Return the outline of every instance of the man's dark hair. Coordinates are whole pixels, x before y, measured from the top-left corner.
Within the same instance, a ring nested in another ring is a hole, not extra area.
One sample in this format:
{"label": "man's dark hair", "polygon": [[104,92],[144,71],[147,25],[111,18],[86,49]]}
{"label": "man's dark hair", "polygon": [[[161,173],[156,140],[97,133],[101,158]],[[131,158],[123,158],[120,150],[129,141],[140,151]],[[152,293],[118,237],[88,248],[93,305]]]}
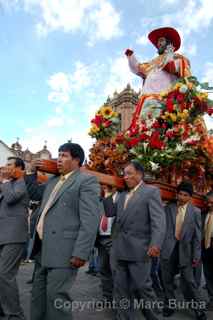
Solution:
{"label": "man's dark hair", "polygon": [[8,157],[7,161],[8,160],[15,160],[15,167],[19,167],[22,169],[20,170],[25,170],[25,164],[23,160],[21,158],[17,157]]}
{"label": "man's dark hair", "polygon": [[181,191],[187,192],[191,197],[193,194],[193,186],[191,182],[189,181],[182,181],[177,187],[177,192],[179,193]]}
{"label": "man's dark hair", "polygon": [[138,171],[143,174],[144,174],[144,169],[141,163],[137,160],[131,160],[129,164],[130,165],[132,165],[136,171]]}
{"label": "man's dark hair", "polygon": [[73,159],[79,159],[79,166],[82,166],[83,163],[85,158],[85,154],[84,151],[80,145],[75,143],[67,142],[59,147],[58,151],[61,152],[69,152]]}

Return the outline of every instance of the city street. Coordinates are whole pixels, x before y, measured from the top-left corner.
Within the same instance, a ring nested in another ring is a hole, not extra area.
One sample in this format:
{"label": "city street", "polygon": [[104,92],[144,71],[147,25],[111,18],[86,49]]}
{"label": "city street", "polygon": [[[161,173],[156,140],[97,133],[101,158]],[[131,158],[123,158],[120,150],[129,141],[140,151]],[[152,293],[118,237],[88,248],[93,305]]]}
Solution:
{"label": "city street", "polygon": [[[101,294],[100,282],[99,278],[91,275],[86,274],[87,267],[83,267],[79,272],[77,280],[75,285],[73,288],[73,298],[74,302],[73,307],[77,309],[73,312],[74,316],[74,320],[108,320],[113,319],[113,312],[106,308],[104,308],[102,302],[98,303],[95,308],[95,301],[100,300]],[[29,263],[21,266],[19,273],[18,280],[20,291],[21,301],[27,320],[29,320],[30,299],[31,291],[31,285],[26,283],[31,277],[32,272],[33,268],[33,263]],[[180,310],[168,319],[175,320],[180,320],[195,319],[193,313],[189,311]],[[143,318],[139,312],[130,320],[142,320]],[[213,312],[208,312],[208,319],[213,319]],[[159,320],[163,317],[159,315]],[[91,303],[84,303],[89,301]],[[5,318],[0,318],[2,320]]]}

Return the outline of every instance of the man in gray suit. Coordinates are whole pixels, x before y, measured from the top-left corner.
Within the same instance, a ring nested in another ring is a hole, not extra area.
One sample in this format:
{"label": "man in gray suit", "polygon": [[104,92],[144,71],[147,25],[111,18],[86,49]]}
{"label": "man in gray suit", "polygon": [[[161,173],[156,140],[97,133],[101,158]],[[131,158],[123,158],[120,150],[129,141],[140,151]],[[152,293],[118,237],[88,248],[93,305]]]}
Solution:
{"label": "man in gray suit", "polygon": [[36,268],[35,272],[32,292],[31,311],[31,320],[52,320],[54,319],[67,320],[72,319],[72,302],[71,297],[72,287],[77,275],[78,268],[84,265],[88,259],[96,238],[100,217],[103,211],[100,200],[100,187],[95,177],[81,172],[79,170],[84,160],[84,152],[80,145],[72,143],[66,143],[59,148],[59,153],[57,163],[61,176],[56,176],[50,179],[45,189],[40,209],[40,213],[36,229],[36,242],[41,241],[41,251],[37,253],[36,262]]}
{"label": "man in gray suit", "polygon": [[141,303],[142,312],[147,320],[156,320],[158,319],[154,312],[154,304],[155,296],[153,290],[150,276],[151,270],[151,257],[159,256],[161,246],[163,242],[165,234],[165,214],[161,201],[159,189],[153,186],[146,185],[143,180],[143,168],[139,162],[133,160],[124,168],[124,178],[129,191],[122,192],[118,198],[117,205],[116,221],[113,238],[113,253],[116,257],[117,263],[115,275],[115,297],[118,303],[117,319],[132,319],[130,315],[130,297],[138,298],[137,302],[134,298],[134,309],[140,305],[135,305],[136,302]]}
{"label": "man in gray suit", "polygon": [[202,213],[202,239],[202,253],[203,269],[205,277],[207,291],[209,296],[208,308],[209,310],[213,310],[213,191],[209,191],[206,195],[207,205],[206,211]]}
{"label": "man in gray suit", "polygon": [[167,231],[166,237],[162,248],[161,257],[161,269],[163,282],[165,290],[165,305],[163,313],[165,317],[171,316],[175,311],[174,276],[180,271],[183,292],[185,297],[188,301],[195,302],[185,308],[191,307],[195,311],[196,319],[203,320],[207,319],[204,311],[201,307],[206,305],[201,303],[201,296],[194,277],[193,269],[199,265],[201,257],[201,217],[200,210],[191,204],[191,199],[193,192],[193,187],[191,183],[187,181],[183,181],[177,188],[177,202],[168,204],[165,208],[166,213]]}
{"label": "man in gray suit", "polygon": [[18,288],[17,289],[16,277],[21,260],[24,251],[28,233],[28,225],[27,221],[28,213],[28,199],[26,187],[23,177],[24,163],[20,158],[10,157],[8,160],[6,167],[1,169],[0,178],[0,312],[7,317],[5,319],[16,320],[23,320],[24,318],[23,312],[20,306]]}

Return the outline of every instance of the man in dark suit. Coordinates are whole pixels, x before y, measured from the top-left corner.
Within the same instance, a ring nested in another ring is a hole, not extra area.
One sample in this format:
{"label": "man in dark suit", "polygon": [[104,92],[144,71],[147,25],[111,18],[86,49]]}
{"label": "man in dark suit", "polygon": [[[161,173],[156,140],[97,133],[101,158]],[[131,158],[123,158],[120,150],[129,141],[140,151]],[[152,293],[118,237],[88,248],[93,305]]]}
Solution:
{"label": "man in dark suit", "polygon": [[36,233],[35,246],[40,240],[41,250],[37,250],[36,263],[36,267],[32,291],[31,312],[31,320],[51,320],[55,319],[66,320],[72,319],[72,310],[71,289],[77,274],[78,268],[84,265],[88,259],[92,248],[93,248],[100,220],[100,216],[103,211],[100,200],[100,187],[96,178],[87,174],[80,172],[80,167],[84,160],[84,152],[80,145],[72,143],[66,143],[59,148],[57,164],[61,176],[55,176],[49,180],[46,186],[40,208],[39,218],[36,227]]}
{"label": "man in dark suit", "polygon": [[102,185],[103,196],[102,200],[104,209],[104,213],[101,218],[99,229],[99,231],[96,242],[96,246],[98,247],[99,260],[100,264],[100,278],[102,287],[102,291],[103,299],[109,302],[113,300],[113,283],[112,272],[110,262],[110,255],[112,244],[112,237],[111,239],[112,232],[112,228],[115,217],[115,212],[114,214],[115,208],[114,203],[116,196],[116,189],[111,186],[106,185]]}
{"label": "man in dark suit", "polygon": [[[191,183],[187,181],[183,181],[177,188],[177,202],[171,203],[165,206],[166,215],[167,231],[165,241],[164,241],[161,253],[161,268],[162,276],[165,292],[165,304],[163,313],[165,317],[171,316],[175,311],[174,303],[175,299],[174,290],[174,276],[179,271],[181,275],[182,287],[184,295],[186,299],[195,302],[194,309],[197,319],[203,320],[207,319],[204,310],[203,310],[205,303],[201,304],[201,296],[194,277],[193,268],[199,265],[201,258],[201,217],[200,210],[191,204],[191,199],[193,192],[193,187]],[[189,305],[193,310],[193,304]]]}
{"label": "man in dark suit", "polygon": [[24,315],[19,302],[19,295],[16,281],[16,277],[27,240],[28,232],[28,225],[27,221],[28,213],[28,197],[25,183],[23,177],[24,163],[21,158],[10,157],[5,168],[1,169],[0,178],[0,308],[6,317],[11,320],[15,319],[20,320],[24,320]]}
{"label": "man in dark suit", "polygon": [[203,267],[206,283],[206,287],[208,292],[209,298],[208,308],[213,310],[213,191],[209,191],[206,196],[207,202],[207,211],[203,216],[203,236],[202,255]]}
{"label": "man in dark suit", "polygon": [[[114,282],[115,288],[115,298],[118,302],[117,319],[132,319],[130,314],[131,306],[130,300],[134,297],[139,299],[139,303],[144,303],[141,306],[142,312],[147,320],[157,320],[158,318],[153,311],[155,296],[153,290],[150,276],[151,270],[151,261],[152,257],[159,256],[161,247],[165,234],[165,214],[162,204],[159,189],[156,187],[146,185],[143,180],[143,168],[139,162],[133,160],[124,168],[124,177],[128,190],[121,193],[117,201],[117,207],[115,228],[113,234],[113,253],[116,258],[116,269]],[[134,309],[136,300],[134,298]],[[121,305],[125,304],[124,299],[127,305]]]}

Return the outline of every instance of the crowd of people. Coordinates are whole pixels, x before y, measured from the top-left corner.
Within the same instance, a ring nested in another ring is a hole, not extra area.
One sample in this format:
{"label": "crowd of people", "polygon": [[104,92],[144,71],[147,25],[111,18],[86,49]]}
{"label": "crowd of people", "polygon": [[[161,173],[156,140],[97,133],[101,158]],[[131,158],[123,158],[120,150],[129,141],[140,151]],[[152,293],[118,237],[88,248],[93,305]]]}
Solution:
{"label": "crowd of people", "polygon": [[[114,304],[114,319],[132,319],[136,300],[140,302],[140,310],[146,319],[158,319],[157,295],[163,296],[163,316],[168,317],[177,311],[174,282],[175,275],[180,274],[180,287],[188,307],[194,311],[196,319],[207,319],[206,310],[213,307],[213,278],[212,274],[213,240],[213,190],[206,195],[207,205],[202,212],[192,204],[193,186],[189,181],[182,181],[177,188],[177,198],[171,203],[162,203],[159,189],[144,182],[144,170],[141,164],[133,159],[124,169],[125,190],[117,190],[113,186],[100,185],[95,177],[80,171],[84,158],[84,152],[80,145],[70,142],[60,146],[57,163],[59,175],[50,177],[46,184],[37,183],[36,172],[25,176],[23,160],[15,157],[9,158],[6,166],[1,169],[0,178],[0,314],[11,320],[25,320],[23,311],[20,305],[16,276],[25,250],[28,237],[28,214],[30,201],[37,204],[33,209],[30,222],[31,246],[30,258],[35,262],[31,300],[31,320],[72,319],[72,308],[57,308],[55,301],[59,300],[72,303],[72,286],[76,279],[78,269],[85,265],[95,247],[98,251],[100,277],[104,299]],[[202,264],[205,277],[209,300],[204,300],[200,291],[200,272]],[[129,301],[128,308],[123,308],[122,299]]]}

